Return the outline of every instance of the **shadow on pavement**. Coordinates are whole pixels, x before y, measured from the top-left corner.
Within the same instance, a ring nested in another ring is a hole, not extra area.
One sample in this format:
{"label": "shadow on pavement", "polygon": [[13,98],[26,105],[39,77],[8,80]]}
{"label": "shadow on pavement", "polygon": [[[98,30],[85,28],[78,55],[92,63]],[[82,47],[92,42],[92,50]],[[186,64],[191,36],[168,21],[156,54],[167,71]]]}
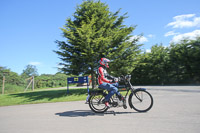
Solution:
{"label": "shadow on pavement", "polygon": [[117,112],[110,110],[112,111],[108,111],[104,113],[95,113],[90,110],[76,110],[72,111],[68,111],[54,114],[57,115],[64,117],[80,117],[95,116],[100,116],[111,115],[115,115],[113,116],[117,115],[124,114],[139,113],[137,112]]}

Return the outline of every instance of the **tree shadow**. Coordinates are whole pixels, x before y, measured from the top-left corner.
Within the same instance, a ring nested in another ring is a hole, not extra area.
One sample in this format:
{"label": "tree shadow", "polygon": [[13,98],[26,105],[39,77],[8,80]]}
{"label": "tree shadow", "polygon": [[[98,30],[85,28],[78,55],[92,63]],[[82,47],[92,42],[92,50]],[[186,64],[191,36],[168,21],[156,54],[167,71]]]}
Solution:
{"label": "tree shadow", "polygon": [[90,110],[75,110],[71,111],[68,111],[59,113],[55,113],[55,115],[58,115],[62,117],[80,117],[95,116],[99,116],[112,115],[116,116],[117,115],[124,114],[128,114],[139,113],[137,112],[117,112],[110,110],[112,111],[108,111],[104,113],[95,113]]}
{"label": "tree shadow", "polygon": [[73,95],[75,96],[86,95],[87,93],[87,89],[71,89],[68,95],[67,93],[67,89],[65,90],[50,90],[38,91],[30,92],[22,93],[10,94],[11,97],[21,97],[27,100],[25,101],[28,102],[37,101],[45,99],[50,101],[51,100],[56,98],[65,97]]}

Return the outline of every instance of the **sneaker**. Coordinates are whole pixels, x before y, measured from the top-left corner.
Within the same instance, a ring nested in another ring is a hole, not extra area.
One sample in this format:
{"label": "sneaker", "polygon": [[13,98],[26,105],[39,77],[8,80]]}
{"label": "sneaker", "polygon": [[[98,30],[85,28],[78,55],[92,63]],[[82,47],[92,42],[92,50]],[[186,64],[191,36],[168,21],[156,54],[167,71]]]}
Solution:
{"label": "sneaker", "polygon": [[109,102],[106,101],[105,104],[109,109],[110,107]]}

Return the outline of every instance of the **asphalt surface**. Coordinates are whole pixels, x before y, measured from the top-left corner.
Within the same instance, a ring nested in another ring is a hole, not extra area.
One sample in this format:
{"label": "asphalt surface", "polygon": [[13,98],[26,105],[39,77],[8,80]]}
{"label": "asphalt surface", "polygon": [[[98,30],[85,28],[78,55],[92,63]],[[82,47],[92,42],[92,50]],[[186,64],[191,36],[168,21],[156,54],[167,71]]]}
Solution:
{"label": "asphalt surface", "polygon": [[138,113],[128,107],[128,109],[118,108],[112,108],[108,110],[105,114],[96,114],[92,112],[87,104],[85,104],[85,101],[70,102],[50,103],[42,104],[22,105],[14,106],[0,107],[0,133],[103,133],[123,133],[177,133],[200,133],[200,86],[145,86],[152,95],[154,99],[154,106],[149,112],[145,113]]}

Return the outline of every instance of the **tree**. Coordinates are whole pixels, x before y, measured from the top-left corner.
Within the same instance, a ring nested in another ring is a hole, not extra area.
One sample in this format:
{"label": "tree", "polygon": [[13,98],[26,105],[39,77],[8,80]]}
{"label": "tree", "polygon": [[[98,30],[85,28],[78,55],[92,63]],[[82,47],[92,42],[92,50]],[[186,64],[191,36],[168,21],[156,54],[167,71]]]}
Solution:
{"label": "tree", "polygon": [[151,51],[151,53],[146,53],[142,54],[139,62],[136,68],[133,70],[132,75],[132,82],[138,84],[199,84],[200,82],[200,49],[200,38],[198,38],[194,40],[183,40],[176,44],[172,43],[171,42],[170,47],[163,47],[161,44],[160,46],[156,45],[152,46]]}
{"label": "tree", "polygon": [[182,40],[180,43],[176,44],[171,44],[170,58],[172,63],[172,70],[175,77],[176,75],[177,79],[176,79],[178,83],[200,83],[200,63],[199,65],[200,59],[200,37],[194,40]]}
{"label": "tree", "polygon": [[0,87],[2,84],[2,80],[4,75],[6,78],[6,84],[16,85],[20,86],[23,86],[24,83],[23,80],[17,73],[13,72],[9,69],[8,69],[5,67],[0,66]]}
{"label": "tree", "polygon": [[36,88],[40,88],[51,87],[67,86],[67,84],[66,80],[68,76],[66,74],[60,73],[56,73],[55,75],[47,74],[43,74],[35,78],[35,82]]}
{"label": "tree", "polygon": [[162,46],[162,44],[160,45],[156,45],[152,46],[151,51],[150,53],[143,53],[142,58],[140,58],[140,60],[137,66],[133,71],[132,74],[133,76],[132,81],[137,84],[164,84],[168,83],[168,74],[170,66],[169,61],[169,48]]}
{"label": "tree", "polygon": [[59,64],[64,66],[61,70],[67,73],[76,75],[85,74],[92,74],[92,83],[93,89],[95,82],[95,70],[97,69],[99,59],[105,57],[110,59],[114,62],[110,65],[116,68],[113,69],[114,73],[123,74],[129,73],[133,70],[136,60],[136,55],[140,53],[139,47],[136,43],[138,39],[130,40],[131,34],[135,28],[134,26],[130,26],[130,27],[123,25],[124,18],[127,18],[127,13],[119,17],[120,10],[114,13],[110,12],[108,6],[104,3],[99,2],[101,1],[96,2],[92,0],[87,0],[89,1],[84,1],[81,5],[77,6],[76,11],[73,15],[73,18],[68,18],[64,28],[61,28],[64,37],[67,38],[67,41],[56,41],[57,45],[58,43],[59,50],[55,51],[63,62]]}
{"label": "tree", "polygon": [[24,78],[27,78],[33,76],[38,76],[38,74],[36,66],[32,65],[28,65],[24,68],[26,69],[22,71],[24,72],[20,75]]}

